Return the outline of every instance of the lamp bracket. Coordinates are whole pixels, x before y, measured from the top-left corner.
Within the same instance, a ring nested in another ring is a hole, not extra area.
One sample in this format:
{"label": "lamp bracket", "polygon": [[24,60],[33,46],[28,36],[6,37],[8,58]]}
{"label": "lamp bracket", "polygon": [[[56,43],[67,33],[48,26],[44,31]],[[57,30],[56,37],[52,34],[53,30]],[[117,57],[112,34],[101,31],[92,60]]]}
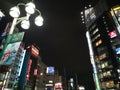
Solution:
{"label": "lamp bracket", "polygon": [[26,16],[24,17],[18,18],[16,24],[16,25],[20,23],[21,21],[26,20]]}
{"label": "lamp bracket", "polygon": [[27,13],[27,15],[23,17],[18,18],[16,24],[16,25],[20,23],[21,21],[25,20],[29,20],[30,14]]}

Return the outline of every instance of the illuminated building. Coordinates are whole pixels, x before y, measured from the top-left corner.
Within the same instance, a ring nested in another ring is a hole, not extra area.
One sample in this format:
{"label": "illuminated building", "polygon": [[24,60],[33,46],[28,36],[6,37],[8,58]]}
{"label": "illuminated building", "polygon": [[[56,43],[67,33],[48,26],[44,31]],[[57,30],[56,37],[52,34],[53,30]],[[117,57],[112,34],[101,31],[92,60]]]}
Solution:
{"label": "illuminated building", "polygon": [[95,5],[97,6],[93,7],[86,8],[84,12],[81,12],[82,16],[83,24],[84,22],[87,30],[86,34],[86,38],[87,36],[89,50],[91,63],[93,67],[93,75],[97,90],[105,90],[114,89],[116,90],[120,88],[119,84],[120,78],[119,79],[120,75],[119,76],[120,66],[119,67],[120,62],[119,60],[120,54],[120,23],[119,25],[120,19],[119,20],[120,14],[120,7],[118,6],[114,6],[116,7],[111,8],[111,6],[108,6],[106,1],[105,0],[101,0]]}
{"label": "illuminated building", "polygon": [[46,88],[45,90],[63,90],[63,87],[65,87],[63,84],[63,77],[59,75],[59,74],[58,70],[55,70],[55,68],[51,66],[49,66],[48,68],[47,66],[46,79],[47,77]]}
{"label": "illuminated building", "polygon": [[74,90],[75,88],[74,83],[74,79],[72,78],[71,77],[69,81],[68,79],[68,90]]}
{"label": "illuminated building", "polygon": [[46,77],[47,81],[45,87],[46,85],[46,90],[53,90],[54,89],[55,79],[55,75],[59,75],[58,74],[58,71],[57,74],[55,74],[55,68],[53,66],[49,66],[48,68],[47,66],[46,73]]}
{"label": "illuminated building", "polygon": [[39,56],[37,67],[38,65],[38,73],[35,86],[35,90],[45,90],[45,85],[47,81],[46,76],[46,68],[47,68],[46,64],[43,63],[40,57]]}
{"label": "illuminated building", "polygon": [[0,70],[1,74],[1,75],[5,75],[3,77],[5,78],[1,81],[3,81],[3,85],[2,88],[5,89],[13,89],[18,88],[18,84],[20,77],[21,72],[24,60],[24,58],[26,50],[25,51],[23,45],[20,45],[20,46],[16,55],[17,56],[13,56],[13,58],[14,58],[12,62],[9,60],[7,64],[6,62],[4,66],[4,64],[2,65],[1,65],[0,69],[4,69],[3,70],[5,71],[1,72],[1,70]]}
{"label": "illuminated building", "polygon": [[38,73],[38,65],[37,67],[39,56],[39,49],[33,45],[31,45],[26,48],[26,53],[23,65],[20,77],[19,84],[19,89],[22,90],[34,90],[35,88],[36,80]]}
{"label": "illuminated building", "polygon": [[2,90],[9,89],[13,89],[17,88],[18,81],[21,73],[21,69],[23,64],[25,53],[24,46],[21,42],[21,41],[23,37],[24,33],[19,33],[11,35],[11,39],[9,43],[8,41],[8,46],[7,46],[3,55],[0,61],[0,78],[1,76],[0,81],[0,89]]}

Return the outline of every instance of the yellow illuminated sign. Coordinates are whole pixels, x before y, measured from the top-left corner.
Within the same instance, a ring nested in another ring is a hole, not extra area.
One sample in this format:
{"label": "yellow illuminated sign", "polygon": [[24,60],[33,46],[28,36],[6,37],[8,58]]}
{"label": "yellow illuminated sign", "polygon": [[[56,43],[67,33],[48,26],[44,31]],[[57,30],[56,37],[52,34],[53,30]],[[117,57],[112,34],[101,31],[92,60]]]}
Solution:
{"label": "yellow illuminated sign", "polygon": [[115,11],[119,9],[120,9],[120,6],[112,9],[115,10]]}

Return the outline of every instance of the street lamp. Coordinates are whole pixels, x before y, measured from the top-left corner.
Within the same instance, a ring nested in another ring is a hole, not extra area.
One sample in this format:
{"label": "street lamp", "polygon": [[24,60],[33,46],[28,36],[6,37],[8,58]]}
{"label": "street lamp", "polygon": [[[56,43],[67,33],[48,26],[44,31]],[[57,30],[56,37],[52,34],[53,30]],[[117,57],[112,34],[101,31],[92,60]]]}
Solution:
{"label": "street lamp", "polygon": [[[36,12],[38,13],[38,15],[35,19],[34,21],[37,26],[42,26],[43,24],[43,19],[41,15],[41,12],[37,9],[36,8],[34,3],[32,2],[30,2],[26,4],[22,3],[18,3],[17,6],[12,7],[9,12],[10,16],[14,17],[13,18],[13,21],[10,28],[8,35],[4,44],[4,46],[1,53],[0,54],[0,60],[4,52],[5,48],[6,48],[9,41],[9,37],[12,33],[13,35],[13,32],[17,24],[21,22],[21,27],[24,29],[29,29],[30,25],[30,24],[29,20],[30,16]],[[20,7],[21,6],[25,6],[26,16],[20,17],[20,9],[19,11]]]}
{"label": "street lamp", "polygon": [[[43,19],[39,10],[37,9],[36,8],[34,3],[32,2],[30,2],[26,4],[22,3],[17,4],[17,6],[12,7],[9,12],[10,16],[12,16],[14,18],[10,29],[9,34],[12,34],[16,25],[21,22],[21,27],[24,29],[29,29],[30,26],[29,17],[36,12],[40,13],[39,14],[35,19],[34,21],[37,26],[42,26],[43,24]],[[26,16],[22,17],[18,17],[20,16],[20,12],[19,8],[21,8],[18,6],[22,6],[20,5],[25,6]]]}

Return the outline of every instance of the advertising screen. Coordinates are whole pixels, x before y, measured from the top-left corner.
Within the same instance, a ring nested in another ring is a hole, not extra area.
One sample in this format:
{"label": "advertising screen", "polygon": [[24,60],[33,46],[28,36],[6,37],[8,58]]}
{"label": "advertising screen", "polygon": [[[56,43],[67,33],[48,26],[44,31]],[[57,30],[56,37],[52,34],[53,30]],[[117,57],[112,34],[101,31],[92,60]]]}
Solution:
{"label": "advertising screen", "polygon": [[90,25],[92,21],[93,22],[94,22],[96,18],[95,12],[93,7],[92,7],[88,9],[87,9],[84,11],[85,15],[85,21],[86,25]]}
{"label": "advertising screen", "polygon": [[117,34],[115,30],[111,31],[109,34],[111,39],[112,38],[113,38],[117,36]]}
{"label": "advertising screen", "polygon": [[53,90],[53,88],[51,87],[47,87],[47,90]]}
{"label": "advertising screen", "polygon": [[116,53],[116,54],[120,54],[120,47],[119,47],[115,49]]}
{"label": "advertising screen", "polygon": [[8,44],[5,50],[4,54],[1,59],[0,64],[6,64],[4,65],[8,64],[12,64],[13,59],[14,60],[17,53],[19,47],[21,43],[22,42],[14,42],[16,43],[12,43]]}
{"label": "advertising screen", "polygon": [[32,59],[30,59],[28,66],[27,75],[26,76],[26,80],[29,80],[30,76],[30,71],[32,63]]}
{"label": "advertising screen", "polygon": [[46,73],[49,74],[54,74],[55,70],[54,71],[54,67],[47,67],[47,69]]}
{"label": "advertising screen", "polygon": [[39,53],[39,51],[36,47],[32,45],[31,49],[33,49],[31,51],[34,56],[38,57]]}
{"label": "advertising screen", "polygon": [[116,25],[118,31],[120,34],[120,24],[119,26],[120,20],[120,6],[118,6],[111,9],[111,14]]}
{"label": "advertising screen", "polygon": [[37,73],[38,69],[36,67],[34,70],[34,76],[37,76]]}
{"label": "advertising screen", "polygon": [[55,88],[58,89],[62,89],[62,84],[60,83],[55,83]]}
{"label": "advertising screen", "polygon": [[118,17],[119,20],[120,14],[120,6],[118,6],[114,8],[113,9],[115,13],[113,13],[117,16],[115,17]]}

